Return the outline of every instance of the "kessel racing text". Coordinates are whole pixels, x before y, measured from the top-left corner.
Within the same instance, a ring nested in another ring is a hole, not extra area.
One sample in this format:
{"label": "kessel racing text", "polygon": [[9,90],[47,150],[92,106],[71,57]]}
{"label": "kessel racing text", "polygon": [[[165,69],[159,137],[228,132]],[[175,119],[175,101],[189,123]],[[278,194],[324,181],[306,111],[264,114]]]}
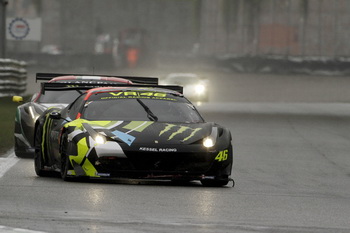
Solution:
{"label": "kessel racing text", "polygon": [[140,147],[139,149],[140,151],[153,152],[177,152],[177,149],[175,148],[156,148],[144,147]]}

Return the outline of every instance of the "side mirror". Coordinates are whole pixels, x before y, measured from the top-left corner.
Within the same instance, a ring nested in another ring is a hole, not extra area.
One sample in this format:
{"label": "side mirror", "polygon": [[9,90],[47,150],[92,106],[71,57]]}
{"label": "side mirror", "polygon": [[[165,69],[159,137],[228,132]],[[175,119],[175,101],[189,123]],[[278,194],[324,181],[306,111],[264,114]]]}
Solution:
{"label": "side mirror", "polygon": [[58,112],[51,112],[49,116],[51,119],[61,119],[61,114]]}
{"label": "side mirror", "polygon": [[52,112],[49,114],[49,118],[59,120],[57,119],[62,119],[68,122],[72,121],[62,117],[60,112]]}
{"label": "side mirror", "polygon": [[23,97],[19,96],[13,96],[12,101],[18,103],[24,102],[23,101]]}

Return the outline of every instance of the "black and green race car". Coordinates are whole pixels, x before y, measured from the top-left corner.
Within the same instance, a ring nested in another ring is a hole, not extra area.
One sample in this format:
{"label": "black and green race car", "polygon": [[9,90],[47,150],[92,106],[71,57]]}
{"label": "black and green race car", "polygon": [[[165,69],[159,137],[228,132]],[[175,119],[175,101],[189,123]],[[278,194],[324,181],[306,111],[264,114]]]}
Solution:
{"label": "black and green race car", "polygon": [[104,87],[91,89],[83,93],[73,102],[63,109],[50,108],[43,113],[36,123],[35,144],[35,171],[38,176],[47,176],[59,171],[63,180],[86,177],[93,178],[119,178],[169,180],[176,181],[199,181],[206,186],[226,186],[231,180],[231,173],[233,161],[232,155],[231,134],[229,130],[215,123],[205,122],[194,106],[181,93],[174,90],[165,89],[160,86],[145,87],[123,86],[121,87]]}

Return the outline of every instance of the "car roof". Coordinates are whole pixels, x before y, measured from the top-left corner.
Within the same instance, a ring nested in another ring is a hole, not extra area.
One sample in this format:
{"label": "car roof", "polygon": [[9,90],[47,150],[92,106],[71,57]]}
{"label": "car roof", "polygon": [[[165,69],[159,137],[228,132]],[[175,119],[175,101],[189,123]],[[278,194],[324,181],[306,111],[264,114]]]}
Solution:
{"label": "car roof", "polygon": [[62,76],[53,78],[48,82],[66,82],[68,81],[72,83],[77,82],[77,83],[83,81],[95,82],[102,81],[112,82],[124,84],[133,84],[130,80],[122,78],[117,77],[113,77],[95,76],[80,76],[68,75],[66,76]]}

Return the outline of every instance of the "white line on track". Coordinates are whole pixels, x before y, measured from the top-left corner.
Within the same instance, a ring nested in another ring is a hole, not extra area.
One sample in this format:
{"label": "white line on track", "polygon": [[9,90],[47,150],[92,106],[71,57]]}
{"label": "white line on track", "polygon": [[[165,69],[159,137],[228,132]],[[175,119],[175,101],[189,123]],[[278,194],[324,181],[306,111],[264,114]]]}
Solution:
{"label": "white line on track", "polygon": [[[9,156],[4,158],[0,158],[0,178],[5,175],[6,172],[17,163],[20,159],[16,157],[14,153],[12,152]],[[41,231],[35,231],[27,229],[18,228],[14,228],[6,226],[0,225],[0,232],[3,233],[44,233]]]}
{"label": "white line on track", "polygon": [[41,231],[35,231],[26,229],[18,228],[13,228],[5,226],[0,225],[0,232],[3,233],[45,233]]}
{"label": "white line on track", "polygon": [[[17,163],[20,159],[16,157],[14,153],[12,152],[9,156],[4,158],[0,158],[0,178],[5,175],[6,172]],[[0,232],[3,233],[43,233],[40,231],[35,231],[27,229],[18,228],[14,228],[6,226],[0,225]]]}
{"label": "white line on track", "polygon": [[14,155],[16,154],[12,153],[7,157],[3,158],[0,158],[0,178],[4,176],[7,171],[19,161],[19,159]]}

